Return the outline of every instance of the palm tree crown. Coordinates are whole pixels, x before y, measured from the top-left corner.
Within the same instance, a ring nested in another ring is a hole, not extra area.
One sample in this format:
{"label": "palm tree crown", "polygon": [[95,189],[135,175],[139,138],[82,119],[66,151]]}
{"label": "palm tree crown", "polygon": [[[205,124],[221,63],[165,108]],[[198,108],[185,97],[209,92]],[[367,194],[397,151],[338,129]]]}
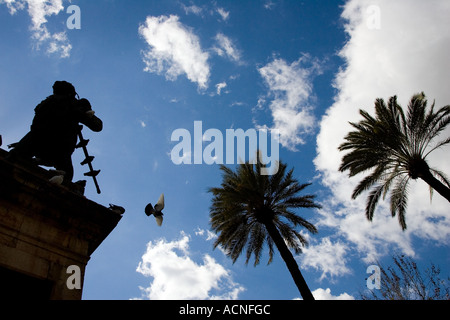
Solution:
{"label": "palm tree crown", "polygon": [[431,152],[449,143],[450,137],[433,144],[433,140],[446,128],[450,121],[450,106],[445,106],[435,112],[433,103],[427,112],[427,101],[424,93],[413,95],[410,101],[406,114],[398,103],[396,96],[391,97],[386,105],[383,99],[375,99],[375,117],[360,109],[360,113],[364,119],[358,123],[349,123],[357,130],[349,132],[345,138],[346,142],[339,146],[339,151],[352,150],[343,157],[339,170],[342,172],[348,170],[350,176],[369,170],[373,171],[361,181],[353,191],[352,198],[354,199],[364,191],[371,188],[366,205],[366,215],[368,219],[372,220],[375,208],[381,196],[384,198],[390,189],[390,207],[392,216],[398,215],[399,223],[404,231],[406,228],[405,213],[407,205],[408,193],[408,184],[410,180],[420,178],[429,184],[430,191],[435,190],[450,201],[450,183],[445,174],[428,166],[426,159]]}
{"label": "palm tree crown", "polygon": [[254,265],[259,264],[263,248],[267,245],[269,252],[268,265],[272,262],[274,251],[274,244],[280,252],[304,299],[314,299],[307,286],[289,249],[294,250],[297,254],[301,252],[301,247],[307,244],[305,237],[294,229],[299,226],[303,227],[311,233],[317,233],[315,226],[296,214],[292,209],[299,208],[321,208],[313,202],[315,195],[297,195],[310,184],[299,184],[293,177],[293,169],[286,173],[286,165],[280,162],[278,172],[271,176],[261,175],[261,164],[240,164],[235,172],[222,164],[221,168],[223,175],[223,180],[220,188],[210,188],[209,191],[214,195],[210,212],[210,221],[212,228],[218,235],[214,247],[220,245],[227,253],[234,263],[246,248],[246,265],[253,254],[255,260]]}

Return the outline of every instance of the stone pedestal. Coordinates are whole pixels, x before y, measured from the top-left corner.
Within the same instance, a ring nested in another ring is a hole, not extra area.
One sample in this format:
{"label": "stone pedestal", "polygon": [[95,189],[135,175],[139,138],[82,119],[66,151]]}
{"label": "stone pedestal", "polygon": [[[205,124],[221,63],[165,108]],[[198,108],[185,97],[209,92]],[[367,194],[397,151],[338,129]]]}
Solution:
{"label": "stone pedestal", "polygon": [[0,150],[0,298],[19,299],[27,298],[34,299],[81,299],[85,267],[93,252],[110,233],[121,219],[121,215],[84,197],[69,186],[56,185],[50,182],[51,174],[46,170],[33,164],[10,161],[4,158],[9,154],[4,150]]}

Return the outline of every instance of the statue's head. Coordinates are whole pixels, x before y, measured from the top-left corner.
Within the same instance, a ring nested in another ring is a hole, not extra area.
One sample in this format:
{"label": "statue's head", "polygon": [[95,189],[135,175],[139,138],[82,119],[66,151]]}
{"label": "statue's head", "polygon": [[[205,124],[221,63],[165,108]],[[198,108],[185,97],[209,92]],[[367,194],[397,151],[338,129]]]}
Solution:
{"label": "statue's head", "polygon": [[72,98],[74,98],[77,94],[73,85],[70,83],[66,81],[55,81],[55,82],[52,88],[53,88],[53,94],[58,95],[64,95],[69,96]]}

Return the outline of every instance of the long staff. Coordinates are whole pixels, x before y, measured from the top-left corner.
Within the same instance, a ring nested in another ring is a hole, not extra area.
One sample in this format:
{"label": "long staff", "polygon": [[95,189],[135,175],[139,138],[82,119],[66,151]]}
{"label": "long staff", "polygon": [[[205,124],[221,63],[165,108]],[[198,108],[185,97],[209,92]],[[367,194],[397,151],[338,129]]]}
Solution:
{"label": "long staff", "polygon": [[89,141],[88,139],[84,139],[82,135],[82,131],[83,127],[84,126],[80,125],[79,126],[78,136],[80,141],[79,142],[76,146],[76,148],[82,148],[84,152],[86,158],[79,164],[83,165],[88,164],[90,171],[84,173],[84,176],[88,176],[92,177],[98,194],[100,194],[101,193],[96,177],[100,172],[100,170],[94,170],[92,165],[92,161],[93,161],[95,157],[89,155],[86,147]]}

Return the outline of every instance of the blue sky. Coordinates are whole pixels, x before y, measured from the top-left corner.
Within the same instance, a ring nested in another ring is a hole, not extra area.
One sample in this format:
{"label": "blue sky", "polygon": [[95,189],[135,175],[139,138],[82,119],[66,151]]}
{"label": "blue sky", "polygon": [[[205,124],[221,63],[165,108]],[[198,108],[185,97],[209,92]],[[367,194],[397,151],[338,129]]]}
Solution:
{"label": "blue sky", "polygon": [[[204,299],[219,298],[242,299],[295,299],[299,294],[287,269],[279,256],[267,267],[265,258],[255,269],[252,262],[245,266],[243,257],[234,264],[218,249],[213,250],[214,235],[209,230],[210,187],[220,186],[221,176],[218,164],[173,164],[170,151],[179,143],[170,139],[176,129],[186,129],[194,136],[194,121],[201,121],[203,130],[216,129],[225,136],[226,129],[278,129],[280,133],[280,159],[295,169],[295,176],[301,182],[312,182],[305,192],[315,194],[322,210],[298,210],[300,214],[319,228],[318,235],[307,235],[310,245],[296,259],[315,298],[357,298],[366,285],[366,268],[376,260],[386,264],[394,252],[410,255],[423,267],[434,261],[448,275],[450,222],[447,202],[435,193],[431,204],[426,184],[413,182],[407,216],[408,229],[403,233],[396,219],[392,219],[385,203],[379,207],[371,224],[364,217],[364,196],[352,201],[350,195],[359,178],[351,179],[337,171],[342,155],[336,150],[349,128],[348,121],[357,121],[359,107],[372,112],[374,98],[396,95],[404,106],[413,94],[423,90],[439,106],[449,104],[448,77],[450,73],[450,27],[447,21],[449,1],[389,0],[357,1],[186,1],[178,0],[156,1],[83,0],[63,1],[0,0],[0,133],[3,138],[3,147],[20,139],[29,130],[35,106],[49,94],[54,80],[66,80],[74,84],[80,96],[89,99],[96,113],[105,123],[101,133],[83,132],[90,141],[88,151],[96,157],[92,165],[102,171],[98,177],[102,193],[98,195],[89,179],[85,196],[105,206],[112,203],[125,207],[126,211],[120,223],[92,256],[86,267],[83,299]],[[164,224],[160,227],[144,213],[145,204],[156,201],[163,191],[165,196]],[[434,166],[449,174],[448,148],[437,151],[430,160]],[[66,23],[73,13],[65,11],[72,4],[80,9],[80,29],[69,29]],[[85,168],[77,164],[84,158],[80,150],[74,152],[75,180],[82,179]]]}

